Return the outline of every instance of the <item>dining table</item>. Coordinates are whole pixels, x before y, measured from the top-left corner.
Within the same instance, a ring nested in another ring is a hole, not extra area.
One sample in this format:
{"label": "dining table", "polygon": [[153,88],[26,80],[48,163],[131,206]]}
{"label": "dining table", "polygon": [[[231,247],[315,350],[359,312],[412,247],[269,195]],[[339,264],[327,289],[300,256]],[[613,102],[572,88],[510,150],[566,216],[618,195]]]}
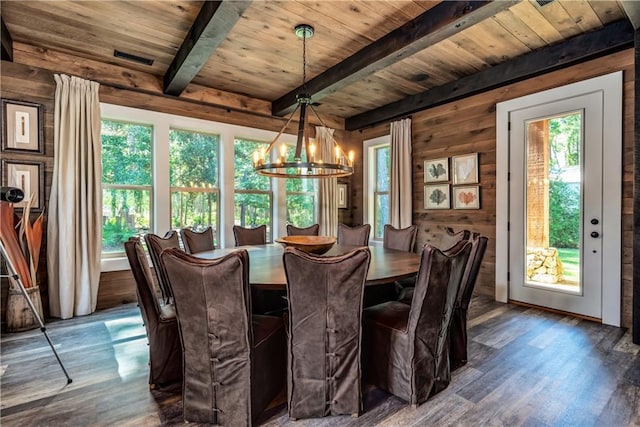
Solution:
{"label": "dining table", "polygon": [[[240,249],[247,249],[249,256],[250,272],[250,282],[252,286],[267,290],[282,290],[286,288],[286,277],[283,264],[284,246],[278,242],[273,244],[244,246],[228,248],[221,248],[194,254],[197,258],[210,259],[218,258]],[[380,246],[369,246],[371,257],[370,265],[364,286],[372,286],[391,283],[414,276],[418,271],[421,258],[419,254],[391,249]],[[349,246],[336,244],[322,256],[335,256],[344,254],[357,248],[357,246]]]}

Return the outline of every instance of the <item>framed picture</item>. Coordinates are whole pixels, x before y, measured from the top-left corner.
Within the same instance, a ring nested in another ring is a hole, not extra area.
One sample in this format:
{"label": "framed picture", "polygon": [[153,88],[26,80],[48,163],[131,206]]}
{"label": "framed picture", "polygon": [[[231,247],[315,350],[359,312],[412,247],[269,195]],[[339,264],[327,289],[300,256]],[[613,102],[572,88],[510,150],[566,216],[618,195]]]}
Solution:
{"label": "framed picture", "polygon": [[463,184],[469,184],[478,183],[478,153],[467,154],[469,155],[452,156],[453,182],[454,185]]}
{"label": "framed picture", "polygon": [[1,147],[2,151],[31,152],[44,154],[43,129],[44,116],[42,104],[11,100],[5,99],[1,99],[2,119],[2,124]]}
{"label": "framed picture", "polygon": [[479,185],[473,186],[462,186],[453,188],[453,205],[454,209],[480,209],[480,198]]}
{"label": "framed picture", "polygon": [[13,204],[17,208],[24,208],[29,197],[34,198],[30,208],[40,211],[43,207],[44,197],[44,162],[33,162],[6,160],[2,160],[2,179],[3,185],[20,188],[24,191],[25,197],[22,202]]}
{"label": "framed picture", "polygon": [[338,183],[337,185],[338,197],[338,208],[342,209],[346,209],[348,206],[348,184],[344,183]]}
{"label": "framed picture", "polygon": [[432,160],[424,160],[424,183],[432,182],[436,182],[449,181],[449,158],[449,157]]}
{"label": "framed picture", "polygon": [[450,184],[440,184],[436,185],[424,185],[424,209],[450,209]]}

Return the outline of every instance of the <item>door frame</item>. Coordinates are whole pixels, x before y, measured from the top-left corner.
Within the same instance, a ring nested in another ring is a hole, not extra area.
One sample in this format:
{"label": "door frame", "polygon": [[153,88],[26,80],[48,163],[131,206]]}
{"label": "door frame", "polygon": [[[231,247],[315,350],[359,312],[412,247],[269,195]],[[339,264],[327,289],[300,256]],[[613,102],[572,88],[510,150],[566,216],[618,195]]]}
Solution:
{"label": "door frame", "polygon": [[602,235],[608,238],[603,240],[602,253],[602,323],[620,327],[621,319],[621,293],[622,285],[621,276],[622,258],[621,248],[622,226],[621,221],[622,199],[622,136],[623,76],[622,71],[612,73],[503,102],[496,104],[496,231],[495,300],[508,303],[509,295],[509,175],[509,116],[511,111],[551,102],[561,99],[599,91],[603,92],[603,143],[607,145],[603,152],[603,197],[603,206],[618,206],[620,210],[615,214],[603,208],[602,225]]}

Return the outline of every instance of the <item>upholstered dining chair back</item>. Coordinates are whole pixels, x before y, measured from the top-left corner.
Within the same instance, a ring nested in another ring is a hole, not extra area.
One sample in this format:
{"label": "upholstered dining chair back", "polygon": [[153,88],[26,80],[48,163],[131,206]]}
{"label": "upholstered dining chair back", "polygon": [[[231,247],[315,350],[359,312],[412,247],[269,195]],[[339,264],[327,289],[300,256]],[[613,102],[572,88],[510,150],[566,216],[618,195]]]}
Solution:
{"label": "upholstered dining chair back", "polygon": [[468,261],[467,261],[453,311],[449,337],[450,341],[450,355],[451,369],[454,370],[466,364],[468,359],[467,350],[467,314],[480,267],[488,244],[488,238],[479,234],[479,233],[470,233],[468,241],[471,241],[471,249]]}
{"label": "upholstered dining chair back", "polygon": [[294,419],[343,414],[359,414],[362,400],[360,384],[361,376],[360,358],[361,342],[361,321],[363,290],[371,256],[368,248],[360,248],[340,256],[326,257],[316,256],[288,247],[284,251],[283,260],[286,274],[289,315],[289,334],[287,380],[287,393],[289,416]]}
{"label": "upholstered dining chair back", "polygon": [[408,252],[413,252],[417,233],[417,226],[414,225],[401,229],[396,228],[389,224],[384,225],[383,243],[383,247]]}
{"label": "upholstered dining chair back", "polygon": [[186,253],[193,254],[213,250],[215,249],[213,232],[212,227],[208,226],[202,232],[196,232],[189,229],[181,229],[181,235],[184,247]]}
{"label": "upholstered dining chair back", "polygon": [[302,228],[296,227],[290,224],[287,224],[287,236],[302,235],[310,235],[317,236],[319,233],[319,224],[314,224],[306,228]]}
{"label": "upholstered dining chair back", "polygon": [[[461,241],[468,241],[472,234],[469,230],[464,229],[456,232],[450,227],[444,227],[444,233],[441,238],[438,248],[441,250],[446,252],[454,247]],[[415,288],[412,283],[406,281],[401,282],[397,282],[398,295],[397,300],[407,304],[411,304]]]}
{"label": "upholstered dining chair back", "polygon": [[146,254],[138,237],[133,237],[124,243],[125,250],[136,284],[136,292],[139,306],[147,335],[149,347],[149,383],[152,388],[173,383],[182,380],[182,350],[177,321],[173,304],[165,304],[156,286],[148,263]]}
{"label": "upholstered dining chair back", "polygon": [[163,266],[160,262],[160,255],[162,251],[168,248],[179,248],[179,238],[178,233],[174,230],[170,230],[162,237],[148,232],[144,237],[156,275],[163,297],[166,303],[172,302],[173,295],[172,295],[167,276]]}
{"label": "upholstered dining chair back", "polygon": [[375,385],[407,401],[414,406],[427,400],[429,396],[445,388],[450,380],[449,356],[447,336],[458,290],[472,245],[468,242],[460,242],[455,251],[448,255],[433,246],[425,245],[422,252],[414,296],[410,306],[397,301],[391,301],[367,308],[364,313],[364,332],[365,336],[364,353],[366,381]]}
{"label": "upholstered dining chair back", "polygon": [[268,316],[251,316],[251,304],[249,278],[249,258],[246,250],[240,250],[217,259],[200,259],[175,249],[167,249],[161,255],[174,294],[177,317],[184,351],[183,412],[185,421],[230,426],[248,426],[281,389],[284,384],[285,331],[282,319]]}
{"label": "upholstered dining chair back", "polygon": [[235,225],[233,227],[233,231],[235,239],[235,246],[256,245],[263,245],[267,243],[266,232],[267,228],[266,225],[261,225],[257,227],[253,228],[248,228]]}
{"label": "upholstered dining chair back", "polygon": [[371,228],[370,224],[365,224],[358,226],[351,227],[341,223],[338,224],[337,237],[337,243],[341,245],[360,246],[368,246],[369,242],[369,237]]}

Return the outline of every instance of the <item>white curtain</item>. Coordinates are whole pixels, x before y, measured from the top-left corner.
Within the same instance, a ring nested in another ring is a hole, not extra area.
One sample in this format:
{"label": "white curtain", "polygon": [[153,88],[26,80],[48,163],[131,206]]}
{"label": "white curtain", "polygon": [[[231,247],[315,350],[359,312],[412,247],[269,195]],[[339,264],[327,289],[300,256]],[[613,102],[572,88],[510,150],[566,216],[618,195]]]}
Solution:
{"label": "white curtain", "polygon": [[405,118],[391,123],[390,172],[390,224],[397,228],[405,228],[412,225],[412,168],[411,137],[411,118]]}
{"label": "white curtain", "polygon": [[65,319],[78,315],[86,315],[95,311],[100,273],[100,264],[102,231],[101,154],[99,84],[79,78],[56,74],[54,143],[54,167],[48,215],[47,237],[48,283],[51,315]]}
{"label": "white curtain", "polygon": [[[318,204],[319,208],[318,217],[318,222],[320,226],[319,235],[336,236],[338,223],[338,209],[337,178],[330,178],[328,179],[319,179],[319,190]],[[321,159],[331,159],[334,155],[334,150],[333,137],[334,129],[327,128],[319,125],[316,129],[316,141],[318,145],[318,153]]]}

